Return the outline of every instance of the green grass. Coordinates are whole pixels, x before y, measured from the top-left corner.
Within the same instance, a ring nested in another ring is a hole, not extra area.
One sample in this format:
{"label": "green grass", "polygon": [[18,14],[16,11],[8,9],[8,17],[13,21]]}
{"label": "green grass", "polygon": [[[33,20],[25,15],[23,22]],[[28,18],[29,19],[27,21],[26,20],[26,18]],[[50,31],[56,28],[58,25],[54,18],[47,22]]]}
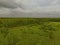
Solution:
{"label": "green grass", "polygon": [[60,18],[0,18],[0,45],[60,45]]}

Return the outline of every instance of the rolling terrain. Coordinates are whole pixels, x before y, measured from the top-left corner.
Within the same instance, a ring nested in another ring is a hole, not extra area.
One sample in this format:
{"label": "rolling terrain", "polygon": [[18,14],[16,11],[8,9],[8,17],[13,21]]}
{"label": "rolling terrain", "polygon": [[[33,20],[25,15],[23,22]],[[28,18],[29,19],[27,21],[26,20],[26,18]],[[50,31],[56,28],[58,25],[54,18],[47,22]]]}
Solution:
{"label": "rolling terrain", "polygon": [[60,18],[0,18],[0,45],[60,45]]}

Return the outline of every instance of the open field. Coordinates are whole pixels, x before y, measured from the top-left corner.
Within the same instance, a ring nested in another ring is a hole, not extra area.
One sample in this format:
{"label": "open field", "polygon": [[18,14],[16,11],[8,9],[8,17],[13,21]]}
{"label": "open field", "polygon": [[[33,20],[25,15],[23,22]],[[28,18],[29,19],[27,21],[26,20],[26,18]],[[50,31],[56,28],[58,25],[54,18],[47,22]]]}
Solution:
{"label": "open field", "polygon": [[0,18],[0,45],[60,45],[60,18]]}

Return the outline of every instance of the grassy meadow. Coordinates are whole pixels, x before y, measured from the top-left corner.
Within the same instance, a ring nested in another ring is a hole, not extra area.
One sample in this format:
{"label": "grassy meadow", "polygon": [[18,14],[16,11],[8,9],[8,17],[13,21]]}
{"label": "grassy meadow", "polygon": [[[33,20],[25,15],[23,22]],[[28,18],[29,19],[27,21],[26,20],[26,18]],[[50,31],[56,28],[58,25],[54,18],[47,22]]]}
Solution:
{"label": "grassy meadow", "polygon": [[60,18],[0,18],[0,45],[60,45]]}

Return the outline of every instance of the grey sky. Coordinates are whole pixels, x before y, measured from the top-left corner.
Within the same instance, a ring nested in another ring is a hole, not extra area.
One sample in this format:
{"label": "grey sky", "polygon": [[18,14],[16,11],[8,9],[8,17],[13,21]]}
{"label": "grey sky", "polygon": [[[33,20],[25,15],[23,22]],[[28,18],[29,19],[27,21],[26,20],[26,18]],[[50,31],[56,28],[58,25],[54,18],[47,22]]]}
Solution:
{"label": "grey sky", "polygon": [[[32,15],[33,13],[33,16],[35,12],[37,17],[38,14],[42,15],[40,14],[43,13],[48,13],[52,15],[53,14],[50,12],[54,12],[59,13],[60,11],[60,0],[0,0],[0,18],[2,16],[6,16],[4,15],[8,16],[17,15],[15,16],[22,15],[22,17],[24,13],[25,15],[23,16],[27,16],[30,15],[31,14]],[[27,15],[27,14],[28,14],[29,15]]]}

